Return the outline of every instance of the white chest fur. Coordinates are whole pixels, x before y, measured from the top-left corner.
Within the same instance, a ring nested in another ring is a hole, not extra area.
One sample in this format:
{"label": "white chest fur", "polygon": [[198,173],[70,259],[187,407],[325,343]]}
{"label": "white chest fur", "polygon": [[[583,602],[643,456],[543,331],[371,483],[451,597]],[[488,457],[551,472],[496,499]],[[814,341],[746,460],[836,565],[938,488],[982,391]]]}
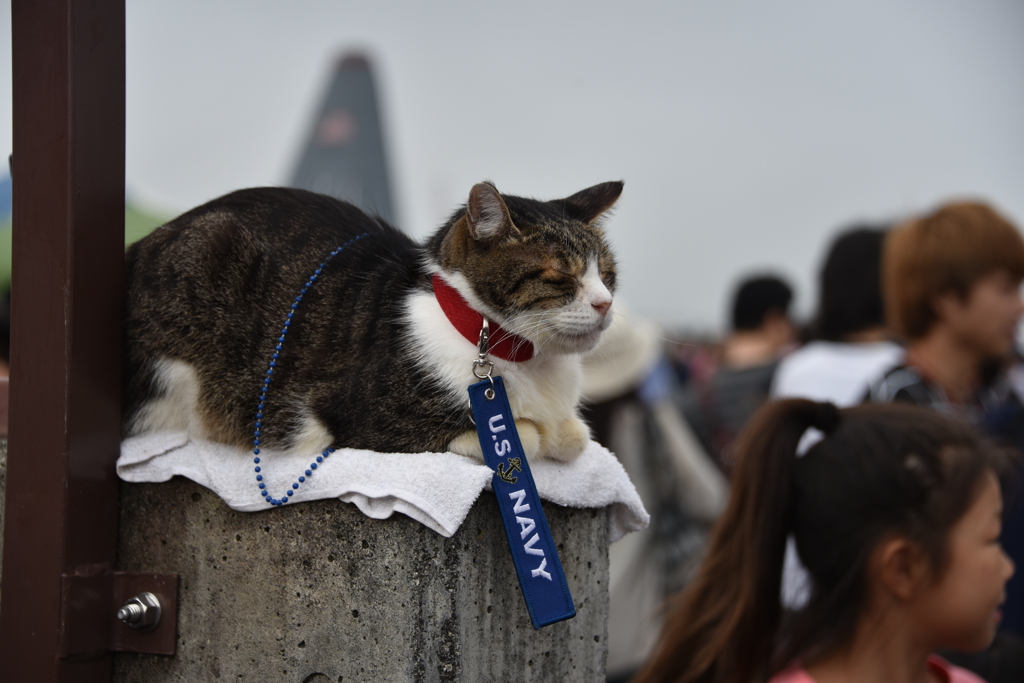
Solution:
{"label": "white chest fur", "polygon": [[[492,357],[495,376],[503,376],[511,407],[527,457],[539,456],[571,461],[584,449],[590,434],[578,416],[577,409],[582,383],[582,373],[579,356],[539,352],[529,361],[515,363]],[[479,381],[472,372],[473,362],[477,357],[477,346],[464,338],[450,323],[433,295],[424,291],[409,295],[406,305],[413,353],[422,370],[436,381],[449,397],[452,410],[468,410],[467,386]],[[476,432],[467,432],[453,440],[449,448],[455,452],[482,458]]]}

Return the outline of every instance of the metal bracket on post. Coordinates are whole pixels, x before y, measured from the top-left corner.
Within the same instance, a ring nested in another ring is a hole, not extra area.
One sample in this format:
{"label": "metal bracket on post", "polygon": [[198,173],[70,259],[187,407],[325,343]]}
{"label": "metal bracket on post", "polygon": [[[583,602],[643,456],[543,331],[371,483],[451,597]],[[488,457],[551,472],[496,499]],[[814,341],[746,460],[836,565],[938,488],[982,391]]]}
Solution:
{"label": "metal bracket on post", "polygon": [[104,652],[113,651],[168,655],[175,655],[178,602],[178,575],[113,572],[105,567],[81,567],[74,575],[62,575],[60,657],[65,658],[86,657]]}

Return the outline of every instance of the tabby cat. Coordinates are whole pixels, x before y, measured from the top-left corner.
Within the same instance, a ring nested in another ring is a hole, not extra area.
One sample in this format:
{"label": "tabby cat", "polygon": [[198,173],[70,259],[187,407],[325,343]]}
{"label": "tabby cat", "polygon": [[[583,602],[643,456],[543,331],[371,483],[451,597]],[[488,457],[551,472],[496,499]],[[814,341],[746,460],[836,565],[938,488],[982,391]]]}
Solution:
{"label": "tabby cat", "polygon": [[[488,319],[494,340],[504,334],[511,360],[492,355],[494,374],[503,376],[526,456],[572,460],[582,452],[590,436],[576,409],[582,380],[578,354],[593,348],[608,323],[617,270],[598,220],[620,197],[622,183],[608,181],[559,200],[543,202],[499,193],[491,183],[475,184],[466,203],[423,245],[345,202],[297,189],[265,188],[237,191],[186,213],[130,247],[126,256],[124,411],[125,437],[171,429],[196,437],[246,447],[252,442],[260,393],[272,354],[278,352],[261,419],[262,447],[315,453],[328,447],[397,452],[451,451],[480,458],[481,451],[467,405],[467,385],[478,381],[473,372],[481,314]],[[365,233],[327,263],[294,310],[286,340],[280,343],[282,324],[305,283],[334,249]],[[462,319],[462,333],[452,322]]]}

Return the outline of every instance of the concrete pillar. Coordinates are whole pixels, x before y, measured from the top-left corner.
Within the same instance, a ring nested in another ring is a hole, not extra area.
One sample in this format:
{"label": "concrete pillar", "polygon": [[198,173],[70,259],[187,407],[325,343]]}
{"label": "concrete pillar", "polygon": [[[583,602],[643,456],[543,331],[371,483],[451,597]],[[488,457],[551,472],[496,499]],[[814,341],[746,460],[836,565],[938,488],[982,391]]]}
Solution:
{"label": "concrete pillar", "polygon": [[534,631],[522,598],[493,495],[485,491],[453,538],[443,537],[400,514],[386,520],[367,519],[354,506],[334,500],[303,503],[258,513],[233,512],[208,490],[188,480],[179,478],[163,484],[122,484],[118,569],[181,575],[177,656],[117,654],[114,681],[121,683],[158,683],[166,681],[277,681],[299,683],[383,681],[603,681],[606,654],[608,563],[607,516],[605,510],[575,509],[544,504],[577,607],[577,618]]}

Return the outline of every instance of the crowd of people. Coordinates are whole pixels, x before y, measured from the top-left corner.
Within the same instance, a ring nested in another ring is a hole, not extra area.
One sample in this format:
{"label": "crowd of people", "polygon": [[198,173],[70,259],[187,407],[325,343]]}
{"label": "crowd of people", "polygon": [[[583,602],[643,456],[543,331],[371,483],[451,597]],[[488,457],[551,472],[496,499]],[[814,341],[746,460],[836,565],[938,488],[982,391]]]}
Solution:
{"label": "crowd of people", "polygon": [[[835,237],[820,271],[818,309],[810,323],[798,326],[790,312],[793,291],[783,278],[764,274],[741,281],[733,296],[730,332],[718,343],[657,348],[655,334],[633,315],[620,315],[601,359],[615,343],[636,367],[585,398],[596,438],[619,454],[652,515],[652,528],[612,555],[608,681],[827,683],[858,681],[998,683],[1024,680],[1024,576],[1013,573],[1024,561],[1024,492],[1014,493],[1024,482],[1024,363],[1016,336],[1024,309],[1020,289],[1024,274],[1024,240],[1015,226],[986,203],[950,203],[892,226],[857,224]],[[601,373],[600,360],[587,366],[588,381]]]}

